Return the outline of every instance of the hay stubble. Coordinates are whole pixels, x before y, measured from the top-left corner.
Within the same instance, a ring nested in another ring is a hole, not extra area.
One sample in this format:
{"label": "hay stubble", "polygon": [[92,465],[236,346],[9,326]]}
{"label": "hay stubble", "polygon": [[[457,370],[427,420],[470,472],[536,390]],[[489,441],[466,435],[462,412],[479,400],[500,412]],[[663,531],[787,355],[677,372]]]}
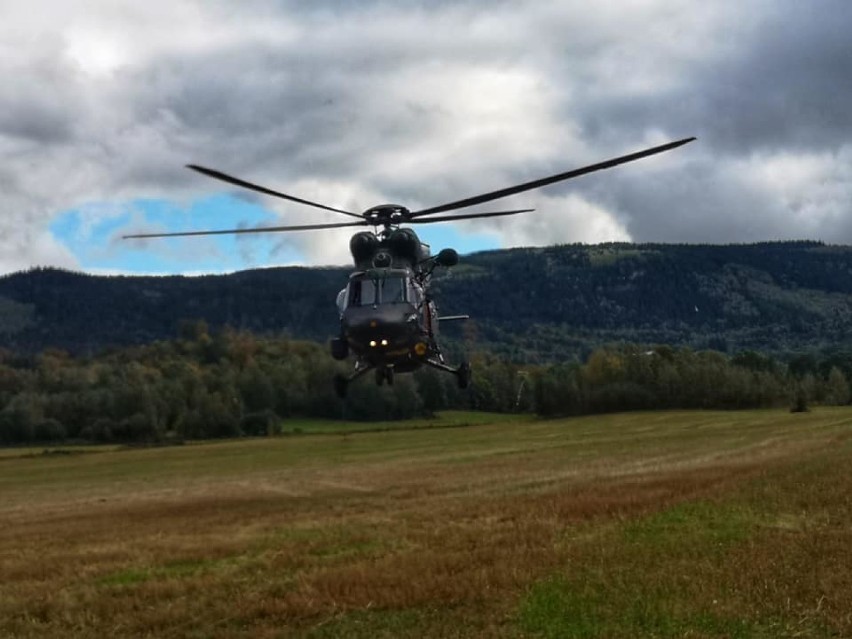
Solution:
{"label": "hay stubble", "polygon": [[[848,562],[852,518],[847,473],[852,412],[842,409],[797,416],[775,411],[630,414],[546,422],[520,420],[458,428],[292,437],[159,449],[97,452],[73,456],[6,457],[0,463],[0,570],[0,635],[19,636],[418,636],[572,636],[630,636],[643,628],[658,636],[760,636],[852,632]],[[581,626],[563,625],[575,604],[586,610]]]}

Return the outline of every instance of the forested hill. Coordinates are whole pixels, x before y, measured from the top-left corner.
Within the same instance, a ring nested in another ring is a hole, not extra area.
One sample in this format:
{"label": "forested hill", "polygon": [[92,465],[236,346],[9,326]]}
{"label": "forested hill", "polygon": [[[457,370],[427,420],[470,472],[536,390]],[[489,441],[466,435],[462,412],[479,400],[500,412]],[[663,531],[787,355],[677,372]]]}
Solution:
{"label": "forested hill", "polygon": [[[852,348],[852,247],[827,246],[816,242],[782,242],[747,245],[575,245],[483,252],[463,257],[459,266],[434,278],[433,294],[444,314],[470,313],[475,319],[463,329],[466,341],[521,361],[566,360],[604,342],[665,343],[733,352],[748,349],[779,353],[826,348]],[[217,276],[187,277],[117,277],[93,276],[43,268],[0,278],[0,347],[31,353],[51,346],[82,355],[111,347],[176,337],[187,320],[204,320],[212,331],[222,327],[324,341],[337,331],[336,294],[345,283],[349,268],[270,268]]]}

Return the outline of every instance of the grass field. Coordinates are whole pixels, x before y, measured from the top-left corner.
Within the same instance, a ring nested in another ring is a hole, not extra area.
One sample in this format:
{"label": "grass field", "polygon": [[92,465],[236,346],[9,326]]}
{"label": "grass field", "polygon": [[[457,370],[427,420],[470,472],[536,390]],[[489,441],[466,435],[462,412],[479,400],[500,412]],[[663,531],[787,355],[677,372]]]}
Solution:
{"label": "grass field", "polygon": [[852,637],[852,409],[840,408],[795,415],[783,411],[634,413],[550,421],[458,413],[380,431],[353,433],[354,426],[310,421],[287,427],[300,435],[147,449],[3,450],[0,460],[0,637]]}

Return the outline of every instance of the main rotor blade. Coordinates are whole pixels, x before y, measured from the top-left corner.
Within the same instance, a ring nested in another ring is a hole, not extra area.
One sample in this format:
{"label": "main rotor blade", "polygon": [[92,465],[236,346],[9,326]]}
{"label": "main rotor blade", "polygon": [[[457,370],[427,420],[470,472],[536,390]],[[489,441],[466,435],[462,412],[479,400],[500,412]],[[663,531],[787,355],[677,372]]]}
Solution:
{"label": "main rotor blade", "polygon": [[361,222],[287,226],[250,228],[206,231],[192,231],[167,233],[134,234],[122,236],[122,239],[155,238],[187,236],[221,235],[230,234],[241,234],[314,230],[346,227],[365,226],[370,225],[366,220]]}
{"label": "main rotor blade", "polygon": [[321,204],[293,196],[251,183],[215,170],[192,164],[187,165],[186,167],[213,178],[262,193],[289,200],[295,202],[338,213],[358,218],[362,217],[361,215]]}
{"label": "main rotor blade", "polygon": [[437,217],[431,217],[423,219],[413,219],[408,222],[412,224],[418,224],[468,219],[474,218],[504,216],[534,211],[536,209],[522,209],[518,210],[513,210],[494,212],[473,213],[469,214],[443,216]]}
{"label": "main rotor blade", "polygon": [[629,162],[673,149],[683,145],[696,139],[695,136],[679,140],[584,167],[510,187],[426,209],[415,211],[410,214],[412,218],[463,208],[487,202],[544,186]]}

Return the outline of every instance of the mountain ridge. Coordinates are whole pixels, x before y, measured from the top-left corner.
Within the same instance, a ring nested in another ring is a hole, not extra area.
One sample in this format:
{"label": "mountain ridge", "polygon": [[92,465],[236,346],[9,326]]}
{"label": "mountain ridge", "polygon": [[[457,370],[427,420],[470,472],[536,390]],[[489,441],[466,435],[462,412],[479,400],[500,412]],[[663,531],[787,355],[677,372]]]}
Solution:
{"label": "mountain ridge", "polygon": [[[824,348],[843,348],[852,345],[852,248],[809,241],[746,244],[576,244],[486,251],[467,255],[456,268],[437,272],[431,289],[443,314],[469,313],[475,319],[449,335],[450,340],[498,352],[516,361],[553,361],[580,356],[604,342],[664,343],[733,352],[747,349],[777,354]],[[0,346],[29,354],[50,347],[79,354],[176,337],[183,322],[202,320],[214,331],[226,326],[262,334],[323,341],[337,333],[336,294],[346,283],[350,267],[268,267],[222,275],[180,276],[93,275],[55,269],[36,269],[0,277]]]}

